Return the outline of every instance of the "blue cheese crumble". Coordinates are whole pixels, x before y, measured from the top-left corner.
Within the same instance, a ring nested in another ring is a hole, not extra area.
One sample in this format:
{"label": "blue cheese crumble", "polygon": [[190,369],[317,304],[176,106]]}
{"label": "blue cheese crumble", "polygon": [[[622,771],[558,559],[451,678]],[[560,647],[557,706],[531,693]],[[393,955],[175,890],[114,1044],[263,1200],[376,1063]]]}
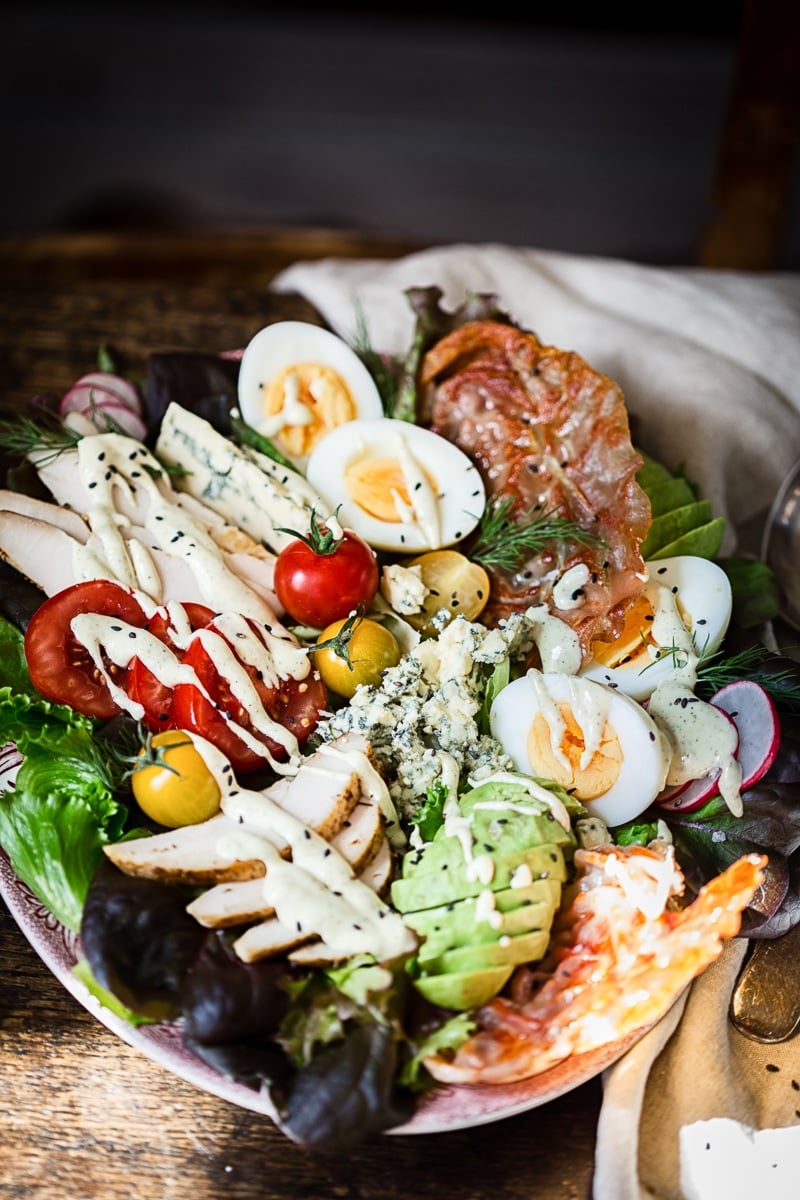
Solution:
{"label": "blue cheese crumble", "polygon": [[513,764],[496,739],[479,728],[480,711],[491,669],[506,658],[520,659],[533,647],[535,622],[528,613],[515,613],[492,629],[458,615],[434,638],[422,640],[393,667],[385,670],[380,687],[360,686],[349,704],[321,722],[316,733],[325,742],[347,733],[357,732],[367,735],[378,766],[400,813],[411,817],[428,789],[442,780],[442,750],[456,761],[462,782],[513,769]]}

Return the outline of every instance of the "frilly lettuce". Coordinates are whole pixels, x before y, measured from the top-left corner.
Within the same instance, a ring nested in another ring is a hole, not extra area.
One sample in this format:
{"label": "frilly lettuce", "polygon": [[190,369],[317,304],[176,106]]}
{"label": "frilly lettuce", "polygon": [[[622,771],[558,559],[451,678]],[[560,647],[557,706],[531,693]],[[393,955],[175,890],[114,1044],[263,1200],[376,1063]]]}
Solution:
{"label": "frilly lettuce", "polygon": [[123,764],[97,748],[94,723],[65,705],[53,704],[38,696],[30,683],[24,658],[22,634],[0,618],[0,745],[13,741],[24,758],[15,780],[0,796],[0,844],[6,852],[17,875],[68,929],[78,931],[86,892],[105,843],[120,839],[128,809],[115,797],[122,780]]}

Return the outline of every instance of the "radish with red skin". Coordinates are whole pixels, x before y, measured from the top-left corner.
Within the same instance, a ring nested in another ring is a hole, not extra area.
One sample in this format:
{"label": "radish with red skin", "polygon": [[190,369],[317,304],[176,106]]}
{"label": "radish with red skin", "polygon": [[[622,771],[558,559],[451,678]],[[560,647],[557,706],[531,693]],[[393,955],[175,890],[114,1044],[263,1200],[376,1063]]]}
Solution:
{"label": "radish with red skin", "polygon": [[59,413],[63,420],[73,413],[77,413],[91,421],[100,432],[119,430],[138,440],[144,440],[147,434],[147,427],[142,415],[141,403],[135,387],[126,380],[100,371],[81,377],[62,397],[59,407]]}
{"label": "radish with red skin", "polygon": [[[736,726],[739,736],[739,742],[736,754],[742,773],[741,792],[757,783],[767,773],[775,758],[780,744],[780,723],[775,705],[766,689],[753,680],[742,680],[725,685],[711,698],[711,704],[726,714]],[[692,812],[718,794],[719,769],[704,778],[677,788],[666,789],[655,802],[667,811]]]}
{"label": "radish with red skin", "polygon": [[93,403],[109,403],[121,404],[141,416],[142,412],[142,401],[136,386],[127,379],[109,372],[96,371],[87,373],[79,377],[62,397],[60,409],[61,413],[72,411],[85,411]]}

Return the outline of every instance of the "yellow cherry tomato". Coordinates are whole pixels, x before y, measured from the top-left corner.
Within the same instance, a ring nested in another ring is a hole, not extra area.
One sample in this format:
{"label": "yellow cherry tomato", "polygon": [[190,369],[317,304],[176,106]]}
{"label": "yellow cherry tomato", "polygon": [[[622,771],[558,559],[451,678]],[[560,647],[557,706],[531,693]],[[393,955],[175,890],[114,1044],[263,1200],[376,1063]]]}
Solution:
{"label": "yellow cherry tomato", "polygon": [[450,618],[461,615],[472,621],[482,612],[489,599],[490,581],[485,569],[457,550],[445,549],[423,554],[409,561],[407,565],[420,567],[422,581],[428,589],[421,612],[410,615],[405,619],[422,634],[434,635],[438,627],[431,622],[441,608],[446,610]]}
{"label": "yellow cherry tomato", "polygon": [[144,813],[159,824],[169,828],[177,828],[206,821],[220,810],[220,790],[213,776],[188,733],[182,730],[167,730],[155,734],[149,741],[149,749],[144,749],[131,777],[131,786],[135,799]]}
{"label": "yellow cherry tomato", "polygon": [[356,617],[334,622],[323,630],[316,641],[319,648],[313,652],[314,665],[328,688],[344,698],[351,698],[360,684],[378,686],[381,681],[381,672],[399,663],[401,651],[398,641],[388,629],[374,619]]}

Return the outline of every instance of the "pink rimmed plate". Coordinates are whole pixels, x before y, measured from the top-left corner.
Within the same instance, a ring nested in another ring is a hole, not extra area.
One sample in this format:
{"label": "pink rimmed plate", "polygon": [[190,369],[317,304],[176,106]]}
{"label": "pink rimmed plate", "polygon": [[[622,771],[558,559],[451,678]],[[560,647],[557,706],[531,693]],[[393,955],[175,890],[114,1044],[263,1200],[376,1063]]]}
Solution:
{"label": "pink rimmed plate", "polygon": [[[7,855],[0,848],[0,892],[12,916],[38,956],[69,993],[100,1022],[121,1039],[153,1061],[194,1086],[245,1109],[274,1118],[268,1097],[215,1071],[184,1046],[178,1021],[134,1026],[101,1004],[73,971],[81,956],[80,936],[64,928],[13,871]],[[410,1121],[388,1132],[405,1135],[448,1132],[497,1121],[536,1108],[593,1079],[614,1062],[638,1039],[638,1035],[585,1055],[573,1057],[532,1078],[511,1084],[461,1087],[439,1086],[423,1098]],[[0,751],[0,792],[11,784],[20,761],[19,755],[4,749]]]}

